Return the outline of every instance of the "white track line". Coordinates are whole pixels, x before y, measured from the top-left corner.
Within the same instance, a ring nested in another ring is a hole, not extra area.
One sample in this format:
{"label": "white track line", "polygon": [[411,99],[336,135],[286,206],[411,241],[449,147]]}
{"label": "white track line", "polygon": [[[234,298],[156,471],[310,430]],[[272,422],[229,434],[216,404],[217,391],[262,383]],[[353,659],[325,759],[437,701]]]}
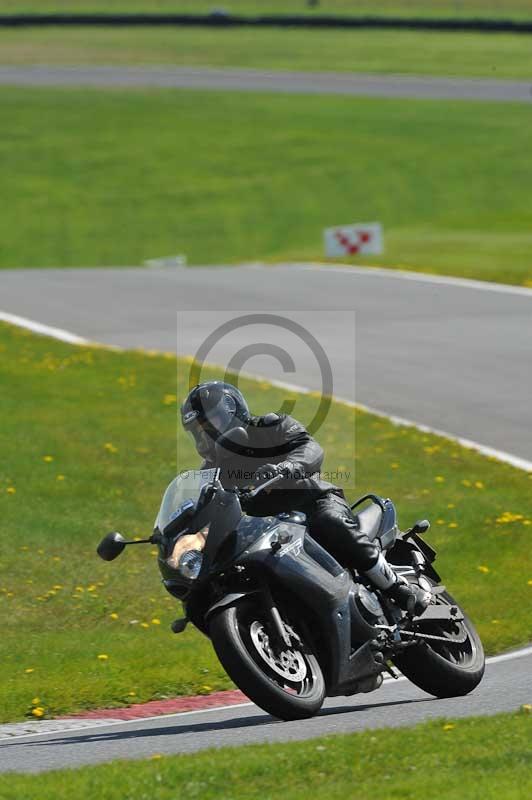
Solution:
{"label": "white track line", "polygon": [[317,263],[310,263],[306,264],[294,264],[293,266],[302,270],[318,270],[328,272],[334,272],[372,277],[372,276],[451,286],[523,296],[532,299],[532,288],[511,285],[493,282],[424,273],[404,270],[375,267],[361,267],[346,265],[329,265]]}
{"label": "white track line", "polygon": [[[79,728],[69,727],[63,731],[57,730],[13,736],[0,736],[0,742],[17,740],[57,734],[59,735],[79,731],[101,730],[102,728],[158,720],[165,720],[178,719],[190,715],[221,711],[254,706],[259,712],[260,710],[252,701],[191,711],[145,717],[138,717],[133,719],[112,721],[107,724],[100,719],[97,724],[80,726]],[[487,666],[498,663],[532,655],[532,645],[519,650],[496,656],[489,657],[485,660]],[[397,679],[385,676],[383,681],[394,683],[407,680],[406,676],[401,676]],[[55,724],[59,720],[53,720]]]}
{"label": "white track line", "polygon": [[47,336],[75,345],[86,345],[90,344],[89,340],[72,333],[59,328],[53,327],[22,317],[8,313],[0,310],[0,320],[13,325],[27,329],[35,333]]}
{"label": "white track line", "polygon": [[[491,457],[527,472],[532,472],[532,461],[520,457],[435,428],[384,412],[378,409],[340,397],[335,397],[336,401],[348,406],[386,419],[395,425],[415,428],[422,432],[438,436],[454,442],[467,449],[473,450],[487,457]],[[101,347],[113,350],[121,350],[126,349],[116,346],[93,342],[66,330],[46,325],[33,320],[0,311],[0,320],[25,328],[33,332],[53,338],[75,345]],[[296,391],[306,395],[314,390],[308,387],[287,383],[252,373],[241,372],[241,376],[256,380],[267,381],[274,386],[290,391]],[[214,367],[219,366],[211,363],[209,366]],[[532,298],[532,289],[529,294]]]}

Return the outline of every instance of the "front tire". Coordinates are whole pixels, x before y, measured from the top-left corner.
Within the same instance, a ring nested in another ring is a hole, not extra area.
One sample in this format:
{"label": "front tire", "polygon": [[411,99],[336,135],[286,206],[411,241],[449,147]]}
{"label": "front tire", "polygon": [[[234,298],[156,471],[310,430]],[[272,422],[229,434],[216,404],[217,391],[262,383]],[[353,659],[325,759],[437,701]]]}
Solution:
{"label": "front tire", "polygon": [[427,639],[422,643],[409,647],[399,656],[394,657],[393,662],[409,680],[424,691],[438,698],[456,697],[466,695],[475,689],[482,679],[485,668],[485,658],[482,643],[473,624],[449,593],[444,592],[436,596],[439,603],[449,606],[456,606],[464,617],[462,621],[456,622],[449,620],[423,622],[423,616],[418,619],[419,632],[444,637],[445,641]]}
{"label": "front tire", "polygon": [[273,716],[285,720],[303,719],[314,716],[320,709],[325,697],[325,683],[318,661],[308,646],[304,644],[281,651],[270,643],[267,624],[264,613],[250,600],[243,600],[222,610],[211,620],[209,632],[215,651],[222,665],[235,684],[255,703]]}

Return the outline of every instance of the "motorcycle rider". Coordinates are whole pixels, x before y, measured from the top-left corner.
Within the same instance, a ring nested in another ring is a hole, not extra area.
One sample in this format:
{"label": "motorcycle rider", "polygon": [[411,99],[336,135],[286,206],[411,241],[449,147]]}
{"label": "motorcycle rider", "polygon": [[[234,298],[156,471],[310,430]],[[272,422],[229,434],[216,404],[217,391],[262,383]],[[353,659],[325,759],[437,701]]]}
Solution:
{"label": "motorcycle rider", "polygon": [[357,522],[340,488],[321,479],[319,474],[323,459],[323,449],[300,423],[290,416],[273,413],[253,417],[241,392],[233,385],[219,381],[210,381],[196,386],[190,391],[181,408],[181,418],[184,430],[192,436],[197,453],[204,459],[202,468],[220,467],[220,481],[226,490],[232,488],[244,489],[254,483],[280,475],[284,478],[244,505],[244,511],[253,516],[266,516],[296,510],[305,512],[309,533],[343,565],[357,569],[401,608],[419,615],[430,603],[430,594],[396,574],[379,549],[358,527]]}

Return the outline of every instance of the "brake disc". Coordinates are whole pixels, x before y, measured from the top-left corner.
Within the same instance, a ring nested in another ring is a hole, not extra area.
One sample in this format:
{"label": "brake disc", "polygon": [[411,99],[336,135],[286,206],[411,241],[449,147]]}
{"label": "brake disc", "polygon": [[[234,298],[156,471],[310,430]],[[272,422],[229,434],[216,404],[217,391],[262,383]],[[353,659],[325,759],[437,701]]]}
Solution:
{"label": "brake disc", "polygon": [[276,674],[291,682],[301,682],[306,678],[308,670],[306,662],[301,652],[293,649],[287,649],[281,652],[275,652],[270,643],[269,637],[266,630],[261,622],[255,620],[250,627],[250,633],[251,639],[257,651],[261,657]]}

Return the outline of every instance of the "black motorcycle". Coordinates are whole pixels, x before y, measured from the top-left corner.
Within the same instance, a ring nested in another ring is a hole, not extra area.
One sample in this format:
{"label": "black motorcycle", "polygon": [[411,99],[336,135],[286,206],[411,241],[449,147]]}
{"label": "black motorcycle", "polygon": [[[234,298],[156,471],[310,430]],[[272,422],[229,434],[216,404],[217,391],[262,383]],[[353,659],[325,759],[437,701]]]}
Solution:
{"label": "black motorcycle", "polygon": [[[378,689],[386,672],[397,678],[396,667],[417,686],[436,697],[460,696],[471,692],[481,681],[484,670],[483,646],[471,622],[443,585],[433,565],[436,553],[419,535],[428,531],[429,521],[420,521],[404,533],[399,531],[393,502],[370,493],[352,505],[359,528],[376,541],[398,574],[432,592],[432,602],[419,617],[401,610],[358,573],[341,565],[308,534],[303,514],[296,512],[260,518],[243,514],[243,502],[274,484],[276,477],[247,492],[225,491],[219,480],[219,469],[187,471],[175,478],[165,492],[151,538],[143,541],[158,545],[160,569],[166,589],[183,603],[186,615],[172,624],[174,633],[182,632],[189,620],[212,641],[217,656],[232,680],[252,701],[274,716],[288,721],[312,716],[319,711],[326,696],[351,695]],[[111,533],[101,541],[97,552],[104,560],[114,560],[128,543],[119,533]],[[203,532],[203,549],[185,549],[187,541],[198,541],[197,532]],[[177,562],[172,559],[178,541],[186,544]]]}

